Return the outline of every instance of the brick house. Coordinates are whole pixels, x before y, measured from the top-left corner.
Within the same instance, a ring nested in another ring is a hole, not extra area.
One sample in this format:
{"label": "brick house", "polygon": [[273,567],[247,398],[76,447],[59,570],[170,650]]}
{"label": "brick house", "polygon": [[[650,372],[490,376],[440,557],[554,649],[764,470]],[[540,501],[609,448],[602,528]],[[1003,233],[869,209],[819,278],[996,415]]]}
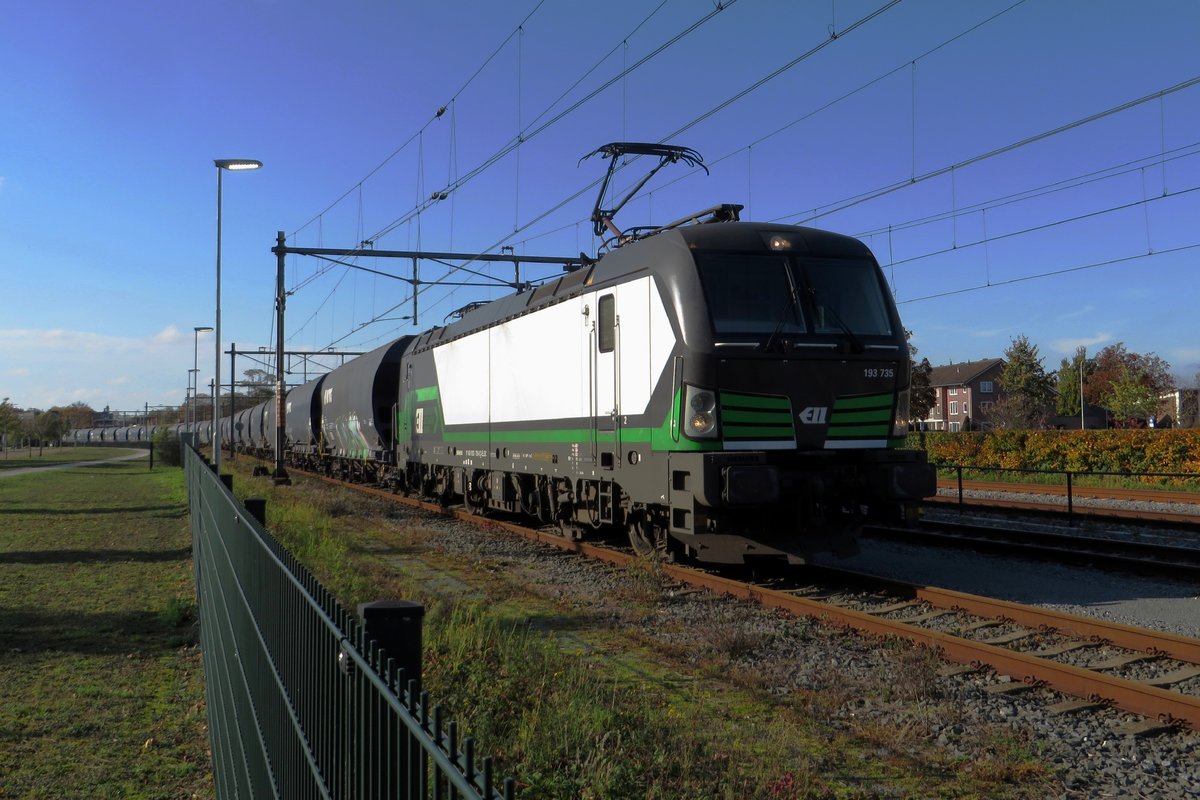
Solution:
{"label": "brick house", "polygon": [[930,378],[935,395],[935,400],[927,419],[919,421],[925,430],[938,430],[957,431],[965,429],[967,424],[976,429],[990,429],[989,414],[991,407],[1004,395],[999,385],[999,376],[1004,364],[1003,359],[995,358],[933,367]]}

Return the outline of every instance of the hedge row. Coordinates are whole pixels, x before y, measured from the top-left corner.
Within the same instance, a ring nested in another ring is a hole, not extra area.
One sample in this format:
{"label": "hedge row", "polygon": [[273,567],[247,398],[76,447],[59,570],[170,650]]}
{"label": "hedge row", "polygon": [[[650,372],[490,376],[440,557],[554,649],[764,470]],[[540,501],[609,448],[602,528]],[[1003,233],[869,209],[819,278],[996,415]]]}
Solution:
{"label": "hedge row", "polygon": [[1200,429],[1142,429],[1138,430],[1099,430],[1077,431],[1009,430],[962,433],[929,432],[909,435],[908,446],[917,449],[925,449],[933,463],[996,468],[1031,469],[1084,472],[1182,473],[1200,474]]}

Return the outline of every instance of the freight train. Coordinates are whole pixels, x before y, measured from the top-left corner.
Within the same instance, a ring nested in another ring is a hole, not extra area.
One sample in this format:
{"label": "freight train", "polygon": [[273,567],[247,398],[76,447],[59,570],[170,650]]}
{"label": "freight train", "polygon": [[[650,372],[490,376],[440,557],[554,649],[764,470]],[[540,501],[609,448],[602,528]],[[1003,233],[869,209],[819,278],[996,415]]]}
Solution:
{"label": "freight train", "polygon": [[[901,449],[907,430],[910,366],[905,333],[879,266],[869,249],[855,238],[806,227],[740,222],[737,206],[718,206],[670,225],[624,235],[599,260],[584,259],[553,280],[465,310],[455,322],[397,339],[287,393],[284,456],[286,464],[465,506],[479,513],[525,514],[577,540],[599,530],[624,530],[636,551],[720,564],[744,564],[767,560],[802,563],[816,552],[854,553],[862,524],[870,518],[905,519],[936,486],[923,452]],[[274,457],[274,399],[221,421],[223,442],[248,453]]]}

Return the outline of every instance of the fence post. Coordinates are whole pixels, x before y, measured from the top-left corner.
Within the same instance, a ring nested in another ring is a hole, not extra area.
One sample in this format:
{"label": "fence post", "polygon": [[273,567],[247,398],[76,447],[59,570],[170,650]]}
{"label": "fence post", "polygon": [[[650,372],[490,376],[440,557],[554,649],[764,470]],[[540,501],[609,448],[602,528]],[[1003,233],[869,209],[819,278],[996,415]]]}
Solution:
{"label": "fence post", "polygon": [[957,478],[958,500],[959,512],[961,515],[964,511],[964,500],[963,477],[963,469],[962,465],[956,465]]}
{"label": "fence post", "polygon": [[250,516],[257,520],[259,524],[265,526],[265,511],[266,499],[262,498],[247,498],[243,504],[246,511]]}
{"label": "fence post", "polygon": [[[421,683],[422,629],[425,610],[423,604],[414,601],[381,600],[357,605],[357,612],[363,623],[363,640],[369,651],[372,640],[386,654],[388,663],[374,665],[387,681],[398,689],[397,693],[412,713]],[[415,739],[404,732],[400,725],[391,729],[397,736],[388,747],[391,738],[378,729],[374,730],[375,740],[367,746],[365,756],[373,761],[373,768],[368,767],[367,774],[376,776],[385,790],[386,797],[422,798],[421,748]],[[399,670],[403,678],[403,685],[395,686],[396,673],[392,668]],[[390,768],[390,759],[399,759],[398,768]]]}
{"label": "fence post", "polygon": [[1072,477],[1072,473],[1067,470],[1066,475],[1067,514],[1068,516],[1068,523],[1072,525],[1074,521],[1073,514],[1073,500]]}
{"label": "fence post", "polygon": [[405,671],[406,681],[417,680],[418,692],[421,680],[422,628],[425,610],[423,604],[412,601],[390,600],[380,600],[357,605],[357,609],[362,622],[367,640],[375,640],[395,662],[397,667]]}

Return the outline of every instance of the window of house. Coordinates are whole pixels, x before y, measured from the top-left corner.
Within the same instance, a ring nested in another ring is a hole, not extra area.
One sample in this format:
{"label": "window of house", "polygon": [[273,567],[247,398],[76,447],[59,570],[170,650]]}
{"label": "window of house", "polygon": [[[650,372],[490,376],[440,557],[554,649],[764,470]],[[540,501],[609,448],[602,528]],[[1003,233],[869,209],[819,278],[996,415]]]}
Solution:
{"label": "window of house", "polygon": [[992,381],[981,381],[979,385],[979,390],[981,393],[985,393],[989,394],[994,392],[994,387]]}
{"label": "window of house", "polygon": [[958,412],[958,401],[954,401],[949,403],[949,413],[952,415],[956,415]]}
{"label": "window of house", "polygon": [[949,389],[948,393],[951,395],[957,395],[958,391],[958,387],[953,387]]}
{"label": "window of house", "polygon": [[957,432],[961,430],[961,423],[957,422],[951,422],[948,429],[952,432]]}

